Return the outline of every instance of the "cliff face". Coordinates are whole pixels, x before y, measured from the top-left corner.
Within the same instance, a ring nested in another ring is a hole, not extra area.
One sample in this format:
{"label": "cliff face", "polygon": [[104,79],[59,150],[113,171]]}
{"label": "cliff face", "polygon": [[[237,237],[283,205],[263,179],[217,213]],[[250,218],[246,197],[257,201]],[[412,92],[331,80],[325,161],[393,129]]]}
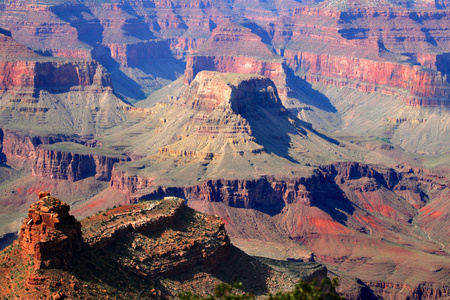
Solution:
{"label": "cliff face", "polygon": [[32,128],[47,132],[92,134],[101,128],[109,127],[123,122],[127,117],[129,106],[114,96],[110,75],[103,66],[96,61],[68,58],[59,58],[40,56],[15,41],[7,34],[0,34],[0,45],[4,51],[0,56],[0,127],[25,130]]}
{"label": "cliff face", "polygon": [[24,61],[0,61],[0,90],[3,92],[10,89],[30,88],[45,89],[51,91],[58,92],[67,91],[72,87],[79,86],[83,87],[90,86],[97,86],[99,90],[111,88],[111,77],[104,68],[95,61],[70,61],[66,62],[62,61],[39,61],[28,60]]}
{"label": "cliff face", "polygon": [[286,95],[286,66],[282,58],[272,52],[257,34],[253,33],[250,29],[243,26],[237,26],[234,24],[225,24],[220,27],[213,30],[211,38],[196,51],[195,55],[191,55],[187,57],[185,76],[185,83],[190,84],[195,77],[200,71],[205,70],[223,72],[263,75],[271,79],[277,86],[281,95]]}
{"label": "cliff face", "polygon": [[[444,62],[448,52],[449,39],[438,23],[449,18],[449,10],[430,10],[406,9],[402,4],[373,7],[369,4],[358,1],[351,5],[345,1],[334,2],[326,1],[314,9],[307,7],[296,9],[292,17],[276,24],[273,36],[274,44],[281,49],[287,59],[288,65],[311,82],[321,82],[332,85],[355,87],[365,91],[381,90],[383,92],[404,94],[407,104],[414,106],[448,106],[449,92],[450,87]],[[326,50],[320,45],[324,44],[335,45]],[[327,34],[320,34],[324,30]],[[395,90],[399,88],[407,91]],[[322,18],[328,18],[327,22]]]}
{"label": "cliff face", "polygon": [[[160,187],[156,189],[154,193],[145,196],[151,199],[161,197],[166,191],[178,196],[183,195],[188,199],[203,199],[210,202],[222,202],[233,207],[252,209],[265,208],[279,208],[291,203],[298,203],[310,206],[318,205],[316,201],[325,201],[328,195],[338,195],[346,192],[342,189],[346,181],[366,178],[371,180],[359,188],[363,190],[377,189],[381,187],[393,190],[404,190],[409,188],[413,195],[417,193],[419,197],[410,196],[409,201],[414,201],[419,207],[423,205],[423,192],[413,186],[402,184],[402,175],[391,169],[384,168],[378,169],[371,166],[354,163],[336,163],[320,168],[312,177],[278,179],[274,177],[266,176],[259,179],[245,180],[235,180],[227,179],[209,180],[198,185],[188,187],[172,188]],[[113,170],[110,186],[115,189],[133,193],[152,186],[153,180],[135,176],[129,176],[125,171]]]}
{"label": "cliff face", "polygon": [[72,216],[68,214],[70,206],[51,196],[47,193],[40,193],[40,201],[30,206],[28,213],[28,217],[24,219],[19,235],[19,244],[24,254],[29,254],[33,255],[35,269],[48,268],[58,268],[69,265],[74,253],[80,251],[82,247],[83,241],[81,234],[81,224]]}
{"label": "cliff face", "polygon": [[187,57],[185,76],[185,84],[190,84],[195,77],[199,72],[204,70],[222,72],[253,74],[262,75],[271,79],[276,85],[280,87],[279,90],[280,95],[287,95],[286,86],[286,67],[287,67],[283,61],[276,61],[272,62],[268,61],[262,61],[255,58],[242,56],[209,56],[193,55]]}
{"label": "cliff face", "polygon": [[6,129],[2,129],[2,147],[3,145],[2,152],[8,157],[15,157],[28,159],[35,156],[35,151],[37,146],[42,143],[40,139],[36,138],[29,137],[28,135],[23,135],[11,130]]}
{"label": "cliff face", "polygon": [[92,154],[67,150],[47,149],[48,146],[60,143],[72,145],[80,147],[86,151],[92,150],[92,147],[82,146],[83,143],[89,146],[89,142],[82,138],[76,136],[54,135],[30,136],[25,132],[3,129],[2,131],[2,152],[6,157],[6,159],[19,159],[32,161],[32,174],[36,176],[73,181],[80,180],[92,176],[101,181],[110,181],[112,169],[115,163],[129,160],[129,158],[124,156],[112,156],[97,154]]}
{"label": "cliff face", "polygon": [[103,155],[81,154],[55,150],[49,150],[42,147],[36,148],[35,158],[32,165],[32,174],[35,176],[39,176],[64,180],[75,181],[93,176],[98,180],[109,181],[111,177],[111,173],[114,163],[127,160],[125,158],[111,157],[105,156]]}
{"label": "cliff face", "polygon": [[[392,169],[355,163],[346,163],[342,162],[323,166],[314,171],[311,176],[294,178],[290,177],[278,178],[271,176],[263,176],[258,179],[225,179],[207,180],[191,186],[181,187],[155,186],[155,178],[132,175],[118,169],[114,170],[110,184],[112,189],[118,189],[128,193],[135,193],[135,200],[154,199],[169,195],[184,197],[198,209],[219,215],[226,223],[233,238],[238,238],[241,246],[255,239],[266,243],[281,234],[285,234],[314,252],[315,258],[337,268],[337,272],[358,277],[373,294],[393,297],[408,296],[417,299],[426,294],[431,299],[436,299],[449,293],[449,288],[445,283],[422,285],[422,280],[432,280],[434,271],[424,273],[417,277],[413,275],[395,275],[395,279],[370,275],[379,272],[379,264],[358,262],[358,265],[367,272],[361,273],[353,268],[355,258],[360,261],[383,259],[376,254],[368,254],[375,245],[391,263],[393,269],[401,273],[412,266],[399,259],[399,252],[414,256],[415,261],[427,258],[427,266],[444,276],[450,271],[445,268],[440,270],[442,259],[446,260],[445,255],[439,245],[416,236],[414,230],[415,219],[423,212],[422,220],[441,215],[432,208],[426,209],[429,197],[424,191],[436,193],[445,187],[438,185],[439,180],[433,180],[422,171],[417,169],[401,172]],[[404,244],[404,236],[411,236],[410,244]],[[252,209],[269,215],[265,217],[251,211]],[[354,243],[360,245],[358,249],[353,248]],[[396,284],[407,280],[409,284]],[[423,182],[417,181],[417,177],[423,178]]]}
{"label": "cliff face", "polygon": [[[310,82],[320,81],[326,84],[360,88],[369,91],[395,91],[406,96],[407,104],[414,106],[448,106],[448,84],[446,62],[450,47],[447,24],[450,14],[447,2],[384,2],[376,7],[367,1],[324,1],[316,5],[310,5],[312,1],[272,3],[263,5],[259,2],[248,3],[236,2],[231,5],[221,2],[185,3],[181,0],[172,6],[163,1],[150,5],[143,0],[132,3],[95,3],[71,4],[59,2],[52,5],[23,3],[16,1],[11,1],[3,5],[4,14],[0,14],[0,25],[9,29],[22,43],[61,57],[89,58],[94,56],[109,66],[111,72],[116,66],[111,59],[123,67],[136,68],[149,58],[180,59],[194,53],[198,58],[189,58],[186,72],[188,84],[200,70],[210,70],[259,74],[268,76],[276,83],[281,95],[288,95],[290,90],[286,86],[286,67],[281,59],[286,58],[289,66]],[[127,78],[137,83],[138,79],[131,76]],[[123,80],[119,73],[114,80]],[[241,17],[229,18],[236,15],[246,16]]]}
{"label": "cliff face", "polygon": [[398,88],[409,91],[405,98],[408,104],[414,106],[438,106],[442,105],[447,106],[449,102],[447,100],[450,95],[450,86],[446,78],[442,73],[417,65],[395,63],[395,62],[378,61],[360,58],[354,58],[343,56],[333,56],[326,54],[321,54],[301,52],[294,52],[290,50],[285,50],[285,57],[296,72],[305,72],[305,77],[308,82],[321,82],[328,85],[355,87],[365,92],[369,92],[380,91],[389,94],[402,94],[402,90],[395,90]]}
{"label": "cliff face", "polygon": [[167,59],[171,57],[171,54],[168,41],[163,40],[161,41],[150,41],[133,44],[110,44],[106,45],[111,49],[111,57],[125,67],[137,67],[144,61],[151,59],[155,60],[160,59]]}

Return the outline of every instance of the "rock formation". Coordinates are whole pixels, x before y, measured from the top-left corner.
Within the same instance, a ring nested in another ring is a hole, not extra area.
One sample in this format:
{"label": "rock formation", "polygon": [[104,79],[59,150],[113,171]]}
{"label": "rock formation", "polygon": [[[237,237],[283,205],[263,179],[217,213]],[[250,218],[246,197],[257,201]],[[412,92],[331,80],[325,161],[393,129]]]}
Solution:
{"label": "rock formation", "polygon": [[211,37],[207,42],[196,50],[195,54],[188,56],[185,74],[185,83],[188,84],[194,79],[199,72],[205,70],[221,72],[241,73],[262,75],[271,79],[278,87],[281,95],[286,95],[286,71],[287,67],[281,57],[271,51],[267,45],[263,43],[261,37],[242,25],[228,24],[221,24],[220,27],[213,30]]}
{"label": "rock formation", "polygon": [[0,127],[14,129],[28,129],[32,128],[51,133],[65,133],[92,134],[99,130],[122,123],[128,118],[130,107],[115,96],[111,84],[111,76],[102,65],[93,60],[66,58],[62,59],[40,56],[18,43],[6,31],[4,35],[0,33],[0,46],[3,50],[0,56]]}
{"label": "rock formation", "polygon": [[0,34],[0,42],[2,50],[0,57],[2,71],[0,75],[0,89],[3,93],[8,90],[19,90],[25,88],[45,89],[59,92],[68,90],[72,87],[81,86],[81,87],[95,85],[100,89],[111,87],[111,78],[104,68],[96,62],[91,60],[77,60],[71,59],[61,60],[57,60],[40,56],[13,40],[9,33]]}
{"label": "rock formation", "polygon": [[69,265],[74,254],[82,249],[83,239],[81,233],[81,225],[73,216],[69,215],[70,206],[56,198],[51,197],[49,193],[43,192],[39,194],[39,201],[29,207],[28,218],[25,218],[21,227],[19,237],[19,244],[23,253],[32,255],[35,269],[50,268],[58,268]]}
{"label": "rock formation", "polygon": [[39,176],[57,179],[75,181],[92,176],[99,180],[105,181],[109,181],[111,177],[111,172],[114,164],[121,161],[129,160],[129,158],[123,157],[117,157],[92,154],[77,153],[61,150],[46,149],[43,147],[39,147],[36,152],[32,167],[32,174],[35,176]]}
{"label": "rock formation", "polygon": [[[19,242],[0,253],[1,284],[8,283],[0,292],[2,296],[16,295],[25,298],[35,297],[44,298],[72,297],[81,298],[94,295],[99,298],[112,296],[119,297],[176,297],[181,290],[204,294],[210,294],[218,283],[236,280],[242,281],[245,287],[258,295],[262,295],[281,289],[291,289],[297,280],[321,279],[327,277],[327,268],[315,263],[304,264],[296,262],[286,263],[273,260],[263,260],[267,265],[254,258],[247,255],[232,245],[221,220],[216,217],[205,215],[185,206],[183,199],[170,197],[155,201],[138,203],[133,205],[121,206],[94,215],[82,221],[82,225],[68,214],[68,206],[47,193],[41,192],[39,201],[30,208],[29,217],[25,219]],[[70,269],[63,268],[70,262],[71,255],[84,239],[83,250],[73,257]],[[30,253],[42,260],[35,259],[33,270],[27,260]],[[36,237],[37,233],[45,241],[37,242]],[[27,273],[31,273],[26,283],[23,278]],[[290,268],[295,269],[296,273],[291,275]],[[70,232],[64,230],[72,228]],[[279,269],[287,274],[280,273]],[[191,287],[181,288],[186,285]]]}
{"label": "rock formation", "polygon": [[[162,1],[150,6],[140,0],[130,3],[93,3],[74,4],[58,1],[52,4],[29,4],[11,0],[3,5],[4,13],[0,15],[0,26],[10,29],[14,37],[27,46],[62,57],[95,58],[108,66],[118,86],[123,78],[113,71],[118,63],[123,67],[129,67],[127,78],[139,83],[138,72],[131,70],[150,58],[162,59],[182,58],[189,54],[186,73],[189,83],[200,70],[214,70],[224,72],[242,72],[269,76],[276,84],[281,94],[286,97],[290,92],[286,71],[290,67],[309,82],[322,82],[329,85],[355,87],[368,91],[376,90],[390,93],[395,92],[405,96],[407,103],[413,106],[448,106],[449,89],[447,64],[449,51],[448,28],[443,25],[449,17],[448,5],[445,1],[435,2],[378,1],[376,6],[367,1],[343,1],[323,1],[319,3],[286,1],[267,4],[256,1],[251,3],[235,2],[231,5],[222,1],[214,2],[177,1],[172,6]],[[288,64],[283,63],[283,56]]]}
{"label": "rock formation", "polygon": [[[187,271],[189,267],[204,265],[208,266],[215,265],[223,261],[230,255],[231,247],[230,241],[220,219],[212,217],[202,217],[206,223],[204,228],[199,228],[198,232],[185,235],[179,233],[172,236],[169,232],[159,239],[154,233],[165,231],[169,228],[174,228],[178,221],[191,215],[198,223],[200,216],[184,206],[184,199],[166,198],[164,200],[156,203],[150,202],[131,206],[124,211],[123,207],[108,212],[107,216],[114,214],[114,218],[102,221],[100,229],[91,219],[83,221],[84,240],[94,249],[109,249],[115,246],[116,240],[133,239],[130,251],[138,253],[142,251],[149,254],[144,258],[132,257],[133,264],[139,264],[139,272],[154,277],[172,275]],[[155,237],[150,244],[145,242],[146,237]],[[189,232],[195,229],[187,228]]]}
{"label": "rock formation", "polygon": [[[361,89],[373,91],[377,88],[386,89],[390,92],[402,93],[406,95],[407,103],[414,106],[448,106],[449,84],[446,78],[445,58],[448,51],[448,40],[435,22],[449,17],[447,10],[421,11],[415,8],[410,9],[391,3],[385,6],[374,7],[358,1],[351,5],[345,1],[326,1],[313,8],[304,7],[296,10],[289,22],[279,23],[279,31],[275,29],[274,37],[275,47],[281,47],[290,67],[303,76],[310,82],[320,81],[326,84],[341,86],[351,86],[358,82]],[[324,43],[334,44],[336,46],[325,49],[320,45]],[[285,28],[293,28],[293,33],[285,34]],[[432,26],[437,30],[428,31]],[[319,34],[327,30],[327,34]],[[426,54],[416,49],[422,49]],[[351,65],[351,70],[346,68]]]}

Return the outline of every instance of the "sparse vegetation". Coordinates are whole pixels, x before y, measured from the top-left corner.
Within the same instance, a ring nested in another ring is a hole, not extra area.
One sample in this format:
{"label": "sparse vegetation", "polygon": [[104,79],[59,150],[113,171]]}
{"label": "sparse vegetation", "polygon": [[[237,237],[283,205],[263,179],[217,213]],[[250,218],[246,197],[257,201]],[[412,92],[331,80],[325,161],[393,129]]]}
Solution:
{"label": "sparse vegetation", "polygon": [[[315,280],[309,283],[302,280],[298,283],[292,291],[284,292],[279,292],[274,295],[269,293],[268,297],[269,300],[311,300],[332,299],[334,300],[345,299],[336,292],[336,288],[339,284],[337,278],[330,280],[329,278],[325,278],[318,287]],[[221,283],[216,286],[214,294],[203,298],[197,296],[190,291],[179,294],[180,299],[185,300],[213,300],[217,299],[226,300],[234,300],[255,299],[255,295],[251,293],[245,293],[241,292],[242,287],[242,283],[237,283],[231,284]]]}
{"label": "sparse vegetation", "polygon": [[390,139],[381,137],[382,138],[378,137],[377,136],[377,140],[379,140],[385,143],[390,144],[391,144],[391,143]]}

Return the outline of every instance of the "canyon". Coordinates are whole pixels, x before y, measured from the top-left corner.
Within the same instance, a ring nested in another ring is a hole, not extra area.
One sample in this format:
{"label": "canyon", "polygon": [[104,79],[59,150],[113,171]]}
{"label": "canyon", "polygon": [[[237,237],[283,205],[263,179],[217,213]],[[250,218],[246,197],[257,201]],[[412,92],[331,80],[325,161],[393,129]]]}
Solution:
{"label": "canyon", "polygon": [[[40,191],[49,191],[52,195],[66,200],[76,218],[85,218],[81,227],[99,226],[110,235],[89,237],[90,246],[102,251],[137,229],[130,251],[136,254],[147,247],[143,227],[173,226],[173,219],[163,217],[146,224],[132,208],[128,217],[121,219],[121,207],[106,211],[106,217],[95,212],[126,204],[142,205],[168,197],[182,197],[189,207],[220,218],[228,233],[220,243],[229,250],[219,251],[219,255],[239,252],[229,241],[249,254],[284,261],[321,262],[341,281],[340,293],[350,299],[434,299],[450,297],[449,224],[450,74],[449,1],[335,1],[172,1],[34,2],[10,0],[0,2],[0,247],[4,248],[18,237],[24,216]],[[186,249],[202,251],[188,243],[163,259],[152,263],[121,257],[130,264],[127,270],[140,278],[157,276],[168,261],[179,262],[179,269],[166,269],[170,276],[189,267],[191,257],[183,257]],[[192,285],[166,280],[164,290],[219,282],[202,272]],[[44,270],[50,275],[55,266],[69,265],[72,254],[53,261],[34,259],[52,267]],[[269,289],[253,282],[252,287],[265,294]],[[46,282],[43,276],[34,276],[28,283]],[[31,227],[27,239],[33,242],[37,228]],[[206,260],[212,264],[222,259],[213,255]],[[166,238],[175,243],[180,237],[168,234]],[[40,214],[37,205],[28,221]],[[220,220],[207,217],[217,228]],[[115,218],[127,224],[119,226]]]}
{"label": "canyon", "polygon": [[[401,94],[408,105],[423,107],[448,106],[449,93],[448,70],[449,40],[447,34],[449,13],[448,4],[417,1],[408,5],[400,2],[386,1],[376,7],[363,1],[342,1],[320,1],[314,5],[292,1],[280,3],[264,4],[258,1],[246,6],[239,2],[229,6],[226,2],[203,2],[177,1],[170,5],[164,2],[155,2],[150,5],[141,1],[122,3],[99,3],[69,4],[61,1],[50,4],[30,4],[7,1],[2,6],[4,11],[0,19],[0,27],[7,28],[18,41],[34,49],[62,57],[95,58],[107,67],[113,75],[113,81],[126,80],[142,91],[147,89],[139,77],[144,76],[153,77],[154,84],[161,87],[160,78],[173,78],[182,72],[175,60],[187,59],[186,82],[192,80],[205,65],[207,70],[253,72],[271,77],[281,90],[284,84],[283,58],[290,69],[309,82],[320,82],[330,85],[357,87],[366,91],[380,89],[386,92]],[[171,66],[165,70],[172,73],[153,75],[155,70],[142,68],[147,62],[160,60]],[[123,92],[126,97],[141,97],[139,93]],[[39,18],[33,16],[33,11],[39,12]],[[266,63],[274,58],[279,62]],[[234,21],[232,15],[240,16]],[[244,67],[247,63],[254,66]],[[145,72],[140,74],[139,67]]]}
{"label": "canyon", "polygon": [[[449,237],[435,223],[437,219],[444,223],[449,213],[446,204],[450,190],[447,174],[412,165],[398,164],[402,154],[393,146],[379,140],[376,144],[354,144],[334,140],[319,133],[311,125],[299,119],[284,107],[273,81],[260,75],[200,71],[190,84],[171,104],[153,107],[144,120],[117,126],[122,130],[105,131],[102,136],[91,138],[76,136],[31,137],[26,133],[3,129],[3,151],[7,161],[27,161],[34,176],[30,183],[47,178],[52,189],[61,180],[73,185],[87,184],[87,180],[106,181],[102,191],[76,203],[74,213],[87,216],[105,206],[161,199],[170,196],[185,198],[190,207],[221,217],[234,244],[254,255],[263,254],[274,259],[291,259],[322,262],[344,282],[341,292],[349,298],[359,297],[366,292],[383,297],[417,297],[424,294],[437,298],[450,293],[446,281],[450,271],[447,266]],[[391,272],[380,272],[383,264],[390,264]],[[32,192],[22,200],[21,207],[26,207]],[[410,268],[419,268],[424,271],[419,275]],[[391,161],[393,166],[383,166],[382,161]],[[407,254],[415,263],[402,259]],[[113,234],[104,243],[115,239]]]}

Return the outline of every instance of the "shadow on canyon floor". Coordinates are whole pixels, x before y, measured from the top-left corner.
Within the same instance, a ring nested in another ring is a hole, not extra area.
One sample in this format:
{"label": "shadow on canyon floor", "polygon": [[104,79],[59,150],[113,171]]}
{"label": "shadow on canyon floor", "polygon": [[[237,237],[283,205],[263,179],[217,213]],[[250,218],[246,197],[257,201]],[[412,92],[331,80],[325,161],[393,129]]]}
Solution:
{"label": "shadow on canyon floor", "polygon": [[[289,67],[287,73],[288,83],[288,87],[292,90],[293,94],[292,97],[298,99],[301,103],[312,106],[318,109],[326,112],[337,113],[337,109],[332,105],[328,97],[316,90],[312,88],[312,86],[310,83],[296,75]],[[309,96],[308,98],[302,97],[302,94]]]}
{"label": "shadow on canyon floor", "polygon": [[311,189],[311,205],[316,207],[323,211],[332,217],[336,221],[345,226],[347,226],[348,219],[347,215],[353,215],[355,208],[352,203],[345,194],[345,193],[336,183],[332,182],[326,182],[323,184],[321,184],[320,188]]}

